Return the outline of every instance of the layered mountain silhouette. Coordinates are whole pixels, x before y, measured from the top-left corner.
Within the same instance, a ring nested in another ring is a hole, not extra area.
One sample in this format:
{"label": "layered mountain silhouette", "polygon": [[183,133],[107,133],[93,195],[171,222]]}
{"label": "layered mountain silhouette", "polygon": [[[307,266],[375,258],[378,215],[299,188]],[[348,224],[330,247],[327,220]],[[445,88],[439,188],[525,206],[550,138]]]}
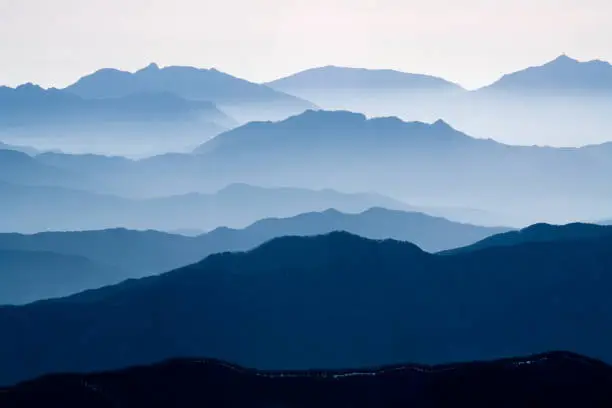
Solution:
{"label": "layered mountain silhouette", "polygon": [[426,253],[413,244],[390,240],[373,241],[343,232],[314,237],[286,237],[272,240],[249,252],[216,254],[196,264],[165,274],[84,293],[68,298],[0,309],[0,326],[7,335],[0,337],[0,383],[9,384],[54,372],[77,372],[112,369],[151,363],[174,357],[208,356],[262,369],[325,369],[395,364],[404,361],[433,364],[531,354],[552,350],[567,350],[612,362],[609,346],[612,336],[608,322],[612,307],[609,291],[612,284],[612,237],[576,241],[542,242],[491,248],[458,255],[443,256]]}
{"label": "layered mountain silhouette", "polygon": [[467,133],[482,138],[492,138],[508,144],[530,144],[560,146],[580,146],[604,142],[612,129],[612,123],[608,118],[612,72],[610,63],[598,60],[581,62],[562,54],[552,61],[505,75],[493,84],[474,91],[467,91],[444,79],[422,75],[404,73],[391,70],[371,70],[355,68],[327,67],[310,69],[269,83],[271,87],[297,95],[312,101],[322,108],[332,110],[340,109],[361,112],[370,117],[381,116],[397,116],[405,120],[431,122],[441,118]]}
{"label": "layered mountain silhouette", "polygon": [[[13,144],[23,144],[34,145],[45,150],[59,149],[70,151],[98,149],[99,153],[106,152],[133,153],[126,148],[132,143],[139,143],[141,154],[166,152],[173,147],[167,138],[173,141],[174,149],[183,150],[235,125],[235,121],[210,102],[187,100],[167,92],[141,92],[108,99],[85,99],[65,91],[54,89],[45,90],[31,83],[14,88],[0,87],[0,129],[3,139],[8,140]],[[121,150],[122,144],[128,145]],[[155,150],[156,145],[163,146]]]}
{"label": "layered mountain silhouette", "polygon": [[[311,188],[342,186],[346,190],[366,191],[371,189],[411,202],[443,203],[449,206],[480,208],[495,212],[536,216],[531,219],[522,218],[527,224],[543,220],[553,222],[566,222],[573,219],[584,219],[585,214],[607,214],[606,205],[612,197],[612,192],[604,175],[612,170],[608,145],[561,149],[506,145],[490,140],[476,139],[454,129],[443,120],[428,124],[420,122],[404,122],[396,118],[367,119],[364,115],[342,111],[309,111],[281,122],[252,123],[219,135],[195,150],[201,157],[202,171],[216,171],[220,176],[260,185],[293,185]],[[267,170],[266,163],[274,163],[274,169]],[[562,200],[563,208],[557,204]]]}
{"label": "layered mountain silhouette", "polygon": [[[168,231],[186,228],[196,228],[208,231],[220,226],[241,228],[263,218],[276,217],[291,217],[305,212],[320,211],[332,208],[351,213],[361,212],[372,207],[382,207],[392,209],[412,211],[428,211],[424,208],[414,207],[382,195],[362,193],[343,193],[332,190],[313,190],[294,188],[265,188],[234,183],[212,194],[191,194],[141,199],[132,199],[116,196],[54,186],[34,186],[0,182],[0,193],[4,199],[0,202],[0,232],[15,232],[30,233],[52,230],[60,231],[71,230],[103,229],[119,227],[135,229],[154,229]],[[433,208],[431,213],[442,214],[447,212],[452,216],[461,218],[462,209]],[[96,165],[94,160],[86,160],[81,171],[87,175],[86,164]],[[123,163],[119,162],[115,174],[120,177]],[[72,167],[57,170],[72,172]],[[35,174],[27,181],[36,182]]]}
{"label": "layered mountain silhouette", "polygon": [[215,69],[200,69],[192,67],[174,66],[161,68],[155,64],[151,64],[145,68],[133,73],[114,69],[103,69],[82,78],[65,90],[85,98],[116,98],[144,92],[169,92],[186,99],[209,101],[221,106],[223,110],[242,121],[249,120],[254,116],[260,119],[276,119],[300,112],[313,106],[311,103],[258,84],[234,77]]}
{"label": "layered mountain silhouette", "polygon": [[444,254],[459,253],[469,252],[491,247],[502,246],[510,246],[528,243],[541,242],[571,241],[612,236],[612,227],[594,224],[580,223],[575,223],[564,225],[554,225],[539,223],[517,231],[510,231],[494,235],[466,247],[452,249],[444,252]]}
{"label": "layered mountain silhouette", "polygon": [[442,108],[466,91],[458,85],[441,78],[427,75],[407,73],[388,69],[370,69],[327,66],[307,70],[266,84],[272,88],[305,98],[326,109],[341,109],[367,113],[370,116],[379,116],[400,115],[411,120],[434,121],[442,116]]}
{"label": "layered mountain silhouette", "polygon": [[[135,160],[88,155],[45,154],[35,157],[36,162],[70,171],[88,179],[88,183],[49,182],[45,184],[137,198],[183,195],[195,191],[216,191],[236,182],[271,187],[290,186],[309,189],[333,189],[343,191],[375,191],[419,207],[474,208],[501,215],[495,224],[527,225],[537,222],[565,223],[581,219],[600,219],[609,216],[609,204],[612,194],[606,175],[612,171],[610,144],[566,149],[504,145],[491,140],[476,139],[454,129],[443,120],[432,123],[404,122],[396,118],[367,119],[364,115],[341,111],[309,111],[280,122],[255,122],[224,133],[203,144],[194,154],[168,154]],[[479,223],[478,216],[462,220]],[[8,166],[4,177],[12,174]],[[20,183],[14,179],[4,179],[8,182]]]}
{"label": "layered mountain silhouette", "polygon": [[[4,282],[4,296],[0,295],[0,304],[23,303],[23,299],[36,300],[72,294],[79,291],[116,283],[124,279],[141,277],[164,272],[199,261],[207,256],[218,252],[248,250],[256,247],[271,239],[288,235],[297,236],[317,235],[337,231],[348,231],[364,237],[379,239],[393,238],[416,243],[427,251],[437,251],[464,246],[478,241],[484,237],[508,230],[504,228],[488,228],[456,223],[422,214],[374,208],[358,214],[346,214],[333,210],[299,215],[291,218],[278,218],[261,220],[243,229],[218,228],[209,233],[190,237],[153,231],[138,231],[122,229],[70,232],[47,232],[30,235],[14,234],[0,234],[0,250],[12,251],[49,252],[66,256],[76,256],[88,259],[94,264],[111,266],[116,273],[100,273],[94,281],[84,272],[83,276],[89,280],[66,278],[65,286],[60,284],[65,274],[54,272],[56,268],[45,269],[42,273],[39,269],[16,265],[8,275],[20,275],[20,268],[24,268],[23,280],[14,285],[9,280]],[[27,278],[33,273],[37,279]]]}
{"label": "layered mountain silhouette", "polygon": [[65,296],[81,291],[87,288],[97,288],[113,282],[117,283],[125,278],[126,273],[118,268],[100,263],[93,262],[86,258],[78,256],[39,251],[2,250],[0,252],[0,278],[3,282],[0,286],[0,304],[24,304],[42,299]]}
{"label": "layered mountain silhouette", "polygon": [[331,371],[319,370],[295,372],[249,370],[223,361],[204,359],[177,359],[145,367],[138,367],[120,371],[91,374],[64,374],[45,377],[0,391],[0,404],[4,407],[34,407],[61,406],[66,408],[89,407],[181,407],[186,408],[207,406],[240,407],[248,406],[259,407],[277,406],[290,407],[389,407],[440,408],[461,406],[483,408],[507,406],[526,407],[605,407],[612,404],[612,367],[599,361],[567,352],[552,352],[537,355],[500,360],[431,366],[408,364],[381,367]]}

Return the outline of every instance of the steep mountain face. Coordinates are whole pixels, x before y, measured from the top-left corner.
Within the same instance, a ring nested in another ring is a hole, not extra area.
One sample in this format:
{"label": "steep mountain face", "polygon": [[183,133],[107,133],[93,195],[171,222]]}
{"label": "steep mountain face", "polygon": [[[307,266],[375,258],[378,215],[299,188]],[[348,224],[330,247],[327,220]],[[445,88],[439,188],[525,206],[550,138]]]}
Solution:
{"label": "steep mountain face", "polygon": [[575,223],[564,225],[554,225],[539,223],[517,231],[510,231],[490,236],[480,241],[468,246],[449,250],[442,253],[447,254],[454,254],[474,251],[486,248],[501,246],[510,246],[528,243],[541,242],[571,241],[612,236],[612,227],[593,224],[579,223]]}
{"label": "steep mountain face", "polygon": [[482,88],[479,92],[488,92],[497,91],[548,95],[579,94],[592,94],[612,97],[612,66],[607,62],[599,60],[580,62],[565,55],[561,55],[554,60],[540,66],[532,67],[506,75],[492,85]]}
{"label": "steep mountain face", "polygon": [[2,282],[0,286],[0,305],[9,304],[23,304],[43,299],[66,296],[88,288],[96,288],[123,280],[125,273],[118,268],[101,263],[97,263],[83,257],[72,255],[59,254],[51,252],[33,251],[7,250],[1,249],[0,254],[0,278]]}
{"label": "steep mountain face", "polygon": [[[120,97],[142,92],[169,92],[190,100],[201,100],[210,101],[220,106],[232,116],[236,113],[243,113],[235,117],[244,116],[244,109],[250,105],[259,105],[263,109],[275,108],[282,117],[286,114],[297,113],[313,106],[308,102],[272,89],[268,87],[237,78],[214,69],[200,69],[192,67],[173,66],[161,68],[154,63],[147,67],[134,73],[110,69],[103,69],[82,78],[74,84],[66,88],[67,91],[85,98],[107,98]],[[263,118],[270,119],[278,119],[277,115],[271,113],[271,116]]]}
{"label": "steep mountain face", "polygon": [[543,354],[502,360],[435,366],[427,366],[410,364],[364,369],[333,371],[273,372],[252,370],[221,361],[205,359],[172,360],[152,366],[95,374],[67,374],[50,376],[0,391],[0,404],[4,407],[34,407],[61,406],[67,408],[94,407],[105,408],[120,406],[128,408],[143,407],[255,407],[281,406],[286,407],[381,407],[448,408],[460,406],[482,408],[507,406],[526,407],[604,407],[612,404],[612,368],[602,362],[567,352],[552,352]]}
{"label": "steep mountain face", "polygon": [[[15,251],[50,252],[67,256],[84,257],[98,264],[112,266],[118,273],[98,275],[95,280],[73,279],[62,272],[58,273],[53,269],[48,270],[48,274],[39,273],[36,279],[29,280],[29,273],[35,273],[36,268],[28,268],[25,264],[23,276],[31,290],[31,295],[26,299],[31,301],[71,294],[126,279],[154,275],[196,262],[211,254],[227,251],[249,250],[271,239],[287,235],[302,236],[322,234],[334,231],[348,231],[366,237],[376,239],[392,238],[415,242],[426,250],[433,251],[458,247],[475,242],[484,237],[505,230],[501,228],[487,228],[455,223],[423,214],[394,211],[378,208],[359,214],[344,214],[334,210],[300,215],[292,218],[261,220],[242,230],[219,228],[209,233],[193,237],[168,234],[156,231],[134,231],[122,229],[70,232],[48,232],[31,235],[12,234],[0,234],[0,250]],[[6,280],[3,287],[5,296],[0,296],[0,304],[20,302],[23,296],[9,295],[23,293],[21,280],[16,283]],[[64,287],[60,285],[62,278],[66,279]]]}
{"label": "steep mountain face", "polygon": [[428,254],[411,244],[394,241],[372,241],[345,233],[333,233],[325,236],[278,238],[249,252],[213,255],[200,263],[162,275],[125,283],[65,299],[0,309],[0,326],[9,336],[0,337],[0,383],[7,384],[48,373],[110,369],[186,356],[208,356],[264,369],[336,368],[390,364],[406,361],[437,363],[530,354],[551,350],[569,350],[612,362],[609,345],[612,340],[609,317],[612,312],[612,301],[609,295],[612,284],[612,240],[606,237],[592,240],[536,243],[487,249],[459,255],[441,256]]}

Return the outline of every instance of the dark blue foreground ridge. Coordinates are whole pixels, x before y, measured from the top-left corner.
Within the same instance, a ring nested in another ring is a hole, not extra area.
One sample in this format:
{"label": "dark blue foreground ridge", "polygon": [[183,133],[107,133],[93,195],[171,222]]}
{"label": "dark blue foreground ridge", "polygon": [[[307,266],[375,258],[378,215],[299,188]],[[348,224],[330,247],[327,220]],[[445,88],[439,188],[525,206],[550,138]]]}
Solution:
{"label": "dark blue foreground ridge", "polygon": [[547,407],[612,407],[612,367],[600,361],[569,352],[560,351],[521,357],[487,361],[440,365],[402,364],[361,369],[285,371],[256,370],[214,359],[189,358],[168,360],[158,364],[130,368],[117,371],[86,374],[59,374],[49,375],[5,389],[0,389],[0,407],[45,407],[49,406],[76,407],[240,407],[244,406],[261,407],[277,406],[288,407],[449,407],[459,406],[482,407],[530,406]]}

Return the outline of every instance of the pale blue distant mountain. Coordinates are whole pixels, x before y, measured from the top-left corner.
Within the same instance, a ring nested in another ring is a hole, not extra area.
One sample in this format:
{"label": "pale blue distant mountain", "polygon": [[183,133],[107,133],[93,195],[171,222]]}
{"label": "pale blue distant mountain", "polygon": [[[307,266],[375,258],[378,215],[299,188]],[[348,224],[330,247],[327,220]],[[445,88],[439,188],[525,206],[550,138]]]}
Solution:
{"label": "pale blue distant mountain", "polygon": [[[275,90],[269,87],[238,78],[214,69],[202,69],[185,66],[172,66],[161,68],[155,64],[151,64],[145,68],[133,73],[109,68],[102,69],[84,77],[65,89],[67,91],[85,98],[116,98],[144,92],[169,92],[189,100],[209,101],[218,105],[232,116],[244,121],[246,116],[258,114],[260,119],[277,119],[279,115],[285,117],[313,107],[311,103]],[[265,110],[269,110],[268,115],[263,114]]]}
{"label": "pale blue distant mountain", "polygon": [[477,91],[477,93],[484,92],[501,91],[511,93],[517,93],[551,95],[598,95],[612,97],[612,65],[606,61],[596,60],[581,62],[564,54],[553,60],[540,66],[532,67],[506,75],[496,82]]}
{"label": "pale blue distant mountain", "polygon": [[265,84],[270,87],[290,93],[301,90],[367,90],[373,92],[387,89],[394,90],[431,91],[448,90],[459,91],[463,89],[459,85],[438,77],[420,74],[415,74],[387,69],[370,69],[329,66],[306,70]]}
{"label": "pale blue distant mountain", "polygon": [[14,88],[0,87],[0,125],[9,126],[20,126],[54,124],[69,122],[86,123],[90,121],[145,121],[180,120],[206,120],[228,125],[233,123],[229,117],[220,111],[210,102],[189,101],[170,93],[143,91],[136,93],[123,95],[104,100],[86,100],[71,93],[55,89],[46,90],[33,84],[27,84]]}

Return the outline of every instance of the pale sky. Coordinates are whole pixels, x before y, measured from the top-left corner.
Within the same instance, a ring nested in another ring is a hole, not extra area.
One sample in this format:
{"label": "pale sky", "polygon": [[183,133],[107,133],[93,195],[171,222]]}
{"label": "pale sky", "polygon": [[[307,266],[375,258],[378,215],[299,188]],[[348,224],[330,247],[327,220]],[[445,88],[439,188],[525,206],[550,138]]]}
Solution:
{"label": "pale sky", "polygon": [[45,86],[64,86],[101,67],[135,70],[155,61],[161,65],[191,65],[206,68],[212,67],[252,81],[270,80],[314,66],[335,65],[374,68],[388,68],[440,76],[470,88],[488,84],[506,73],[548,61],[563,53],[580,60],[601,59],[612,61],[612,0],[234,0],[0,0],[0,84],[13,86],[25,82],[33,82]]}

